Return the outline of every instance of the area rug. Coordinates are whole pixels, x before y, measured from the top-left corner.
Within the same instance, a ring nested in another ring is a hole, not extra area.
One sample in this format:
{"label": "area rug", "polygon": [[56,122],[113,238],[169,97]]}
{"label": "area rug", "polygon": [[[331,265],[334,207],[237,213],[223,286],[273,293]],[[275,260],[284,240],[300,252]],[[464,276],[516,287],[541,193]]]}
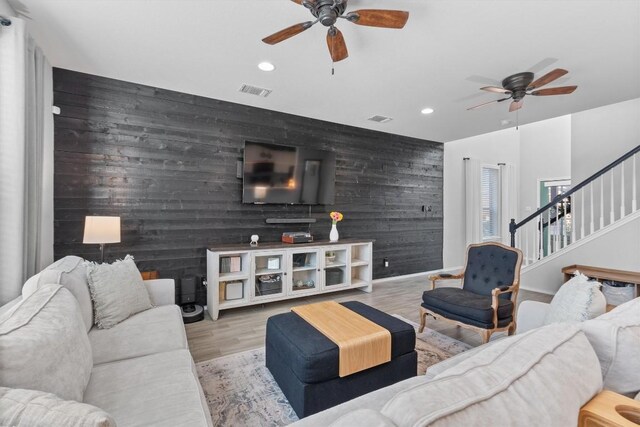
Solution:
{"label": "area rug", "polygon": [[[196,367],[213,420],[213,426],[283,426],[295,422],[298,418],[265,365],[264,347],[198,363]],[[423,375],[428,367],[459,353],[468,350],[471,346],[427,328],[423,333],[417,334],[416,347],[418,354],[418,375]],[[398,315],[394,315],[417,328],[418,325]]]}

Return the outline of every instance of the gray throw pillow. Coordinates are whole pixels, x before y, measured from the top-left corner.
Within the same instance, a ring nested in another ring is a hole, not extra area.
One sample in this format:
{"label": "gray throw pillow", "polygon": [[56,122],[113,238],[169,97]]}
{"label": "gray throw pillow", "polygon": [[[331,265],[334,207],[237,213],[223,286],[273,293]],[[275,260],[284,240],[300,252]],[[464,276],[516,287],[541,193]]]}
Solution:
{"label": "gray throw pillow", "polygon": [[110,415],[95,406],[68,400],[64,400],[53,394],[35,390],[15,389],[0,387],[0,425],[7,426],[49,427],[54,426],[93,427],[115,427],[116,423]]}
{"label": "gray throw pillow", "polygon": [[103,329],[111,328],[120,322],[139,312],[152,308],[150,297],[132,256],[127,255],[124,260],[118,260],[111,264],[99,264],[88,262],[86,264],[89,287],[94,306],[95,323],[98,328]]}

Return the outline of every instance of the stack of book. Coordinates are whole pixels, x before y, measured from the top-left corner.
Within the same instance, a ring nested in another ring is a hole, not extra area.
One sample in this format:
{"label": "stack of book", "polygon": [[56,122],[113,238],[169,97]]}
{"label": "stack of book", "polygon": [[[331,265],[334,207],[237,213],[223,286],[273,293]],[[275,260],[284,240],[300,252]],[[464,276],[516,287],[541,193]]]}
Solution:
{"label": "stack of book", "polygon": [[241,271],[241,256],[230,256],[226,257],[220,257],[220,273],[235,273]]}

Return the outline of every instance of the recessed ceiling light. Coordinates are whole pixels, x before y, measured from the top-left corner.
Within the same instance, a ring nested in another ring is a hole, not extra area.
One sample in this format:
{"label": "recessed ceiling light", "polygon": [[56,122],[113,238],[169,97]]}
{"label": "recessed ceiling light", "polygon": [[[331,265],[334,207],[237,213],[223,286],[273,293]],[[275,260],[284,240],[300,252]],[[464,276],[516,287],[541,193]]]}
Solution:
{"label": "recessed ceiling light", "polygon": [[431,114],[435,111],[434,110],[433,108],[425,108],[421,110],[421,113],[425,115]]}
{"label": "recessed ceiling light", "polygon": [[272,63],[268,62],[262,62],[258,64],[258,68],[263,71],[272,71],[276,68],[275,67]]}

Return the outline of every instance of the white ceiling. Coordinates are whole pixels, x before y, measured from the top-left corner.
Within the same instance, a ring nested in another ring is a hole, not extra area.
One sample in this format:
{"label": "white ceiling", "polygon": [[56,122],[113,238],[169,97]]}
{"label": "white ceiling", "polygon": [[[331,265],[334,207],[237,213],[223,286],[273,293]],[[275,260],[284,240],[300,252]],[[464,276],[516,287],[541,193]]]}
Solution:
{"label": "white ceiling", "polygon": [[[262,38],[284,27],[312,19],[308,10],[287,0],[11,0],[11,4],[31,19],[32,31],[54,66],[344,124],[437,141],[446,142],[503,128],[502,120],[516,121],[516,113],[507,113],[507,102],[471,112],[465,108],[500,96],[481,92],[477,88],[514,73],[529,70],[543,73],[559,66],[570,71],[558,84],[578,84],[578,89],[573,95],[549,97],[527,97],[517,119],[523,124],[640,97],[640,0],[349,0],[348,11],[360,8],[384,8],[410,11],[409,21],[403,31],[357,26],[342,20],[338,24],[346,40],[351,57],[335,65],[335,76],[331,75],[331,65],[325,39],[326,29],[319,24],[301,34],[272,47],[261,42]],[[274,90],[267,99],[237,92],[243,82]],[[256,65],[267,59],[278,67],[271,74],[260,71]],[[365,120],[376,113],[394,118],[383,125]],[[436,112],[429,116],[420,115],[422,107],[433,107]]]}

